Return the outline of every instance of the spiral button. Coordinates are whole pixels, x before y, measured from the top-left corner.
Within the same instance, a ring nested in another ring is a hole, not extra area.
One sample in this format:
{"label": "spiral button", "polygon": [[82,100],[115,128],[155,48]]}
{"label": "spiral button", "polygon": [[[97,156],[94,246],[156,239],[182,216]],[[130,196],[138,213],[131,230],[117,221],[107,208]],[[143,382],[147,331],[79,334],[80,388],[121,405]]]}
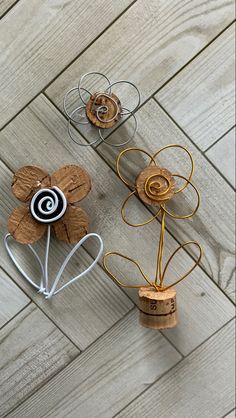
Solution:
{"label": "spiral button", "polygon": [[67,201],[64,194],[58,187],[55,186],[51,188],[44,188],[38,191],[33,197],[30,204],[30,210],[33,217],[39,222],[49,224],[58,221],[65,213],[67,206]]}

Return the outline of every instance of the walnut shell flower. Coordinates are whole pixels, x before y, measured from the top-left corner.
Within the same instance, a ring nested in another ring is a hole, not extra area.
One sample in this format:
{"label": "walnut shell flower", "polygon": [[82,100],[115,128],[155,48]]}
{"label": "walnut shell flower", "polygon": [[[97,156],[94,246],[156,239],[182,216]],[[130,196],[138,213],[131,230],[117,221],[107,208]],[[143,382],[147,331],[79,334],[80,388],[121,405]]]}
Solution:
{"label": "walnut shell flower", "polygon": [[12,190],[17,199],[21,201],[22,205],[15,209],[10,216],[8,222],[8,230],[15,240],[23,244],[32,244],[41,238],[46,232],[48,225],[51,225],[56,238],[71,244],[78,242],[84,236],[88,233],[89,221],[87,213],[75,204],[85,198],[91,189],[91,181],[90,177],[86,171],[77,165],[67,165],[62,167],[50,176],[47,172],[39,167],[33,166],[25,166],[21,168],[14,174],[12,184]]}

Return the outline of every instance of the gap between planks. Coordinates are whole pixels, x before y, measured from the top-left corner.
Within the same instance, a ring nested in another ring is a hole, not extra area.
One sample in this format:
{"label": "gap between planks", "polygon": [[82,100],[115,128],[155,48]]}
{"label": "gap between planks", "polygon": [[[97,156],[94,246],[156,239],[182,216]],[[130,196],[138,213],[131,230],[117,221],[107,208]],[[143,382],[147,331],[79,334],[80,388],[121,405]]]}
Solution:
{"label": "gap between planks", "polygon": [[[220,329],[215,332],[210,336],[203,342],[201,343],[183,358],[169,369],[169,370],[165,372],[153,382],[131,401],[111,418],[115,418],[121,414],[127,407],[133,403],[153,386],[160,381],[161,378],[170,372],[181,363],[184,361],[198,349],[203,346],[212,338],[213,338],[227,326],[232,322],[236,319],[235,318],[231,318],[228,322],[223,325]],[[222,418],[227,418],[228,414],[232,411],[223,416]],[[235,409],[231,410],[234,411],[234,410]]]}
{"label": "gap between planks", "polygon": [[[153,97],[153,98],[160,107],[172,121],[183,134],[188,138],[191,143],[202,155],[207,161],[217,172],[230,187],[233,191],[235,190],[231,183],[229,181],[213,162],[210,160],[206,154],[206,151],[202,151],[185,131],[176,121],[161,104],[156,98],[157,97]],[[217,142],[222,138],[229,132],[234,128],[234,126],[232,127],[224,133],[224,135],[219,138],[216,142]]]}

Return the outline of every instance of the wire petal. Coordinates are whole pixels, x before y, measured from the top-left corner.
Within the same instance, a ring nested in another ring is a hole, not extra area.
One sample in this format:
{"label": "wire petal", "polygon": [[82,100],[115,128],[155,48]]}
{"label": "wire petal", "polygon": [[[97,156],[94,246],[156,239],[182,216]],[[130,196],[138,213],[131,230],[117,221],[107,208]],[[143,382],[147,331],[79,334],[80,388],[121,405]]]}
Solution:
{"label": "wire petal", "polygon": [[112,279],[120,286],[126,288],[137,288],[144,287],[144,285],[142,284],[136,285],[128,284],[124,283],[117,278],[110,270],[107,265],[107,260],[109,257],[116,256],[120,257],[134,264],[138,269],[144,279],[148,284],[149,286],[153,287],[154,285],[147,277],[144,273],[138,262],[137,262],[131,258],[122,254],[118,252],[109,252],[104,255],[103,260],[103,265],[105,270]]}

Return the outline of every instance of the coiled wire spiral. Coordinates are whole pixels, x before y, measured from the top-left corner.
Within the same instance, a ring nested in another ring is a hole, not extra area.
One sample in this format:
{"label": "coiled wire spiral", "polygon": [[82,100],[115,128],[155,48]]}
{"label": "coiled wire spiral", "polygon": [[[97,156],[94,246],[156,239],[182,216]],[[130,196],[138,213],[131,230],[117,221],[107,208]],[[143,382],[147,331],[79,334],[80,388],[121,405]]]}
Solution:
{"label": "coiled wire spiral", "polygon": [[[118,252],[107,252],[103,258],[103,262],[104,268],[110,277],[120,286],[126,288],[132,288],[149,287],[154,288],[158,291],[164,291],[185,279],[196,267],[200,262],[202,255],[202,249],[199,243],[191,240],[180,245],[171,255],[163,268],[164,241],[165,239],[165,217],[168,216],[175,219],[186,219],[192,217],[198,210],[200,203],[200,195],[198,190],[191,180],[194,172],[194,162],[191,154],[184,146],[176,144],[170,144],[160,149],[153,155],[140,148],[129,148],[122,151],[118,156],[116,164],[117,174],[124,184],[133,189],[123,203],[121,210],[121,216],[125,223],[133,227],[141,227],[148,224],[160,215],[161,228],[160,230],[159,243],[157,249],[156,271],[154,280],[151,280],[143,271],[138,262],[129,257]],[[199,251],[197,258],[192,267],[176,281],[168,286],[164,284],[167,269],[175,255],[182,249],[194,245]],[[191,167],[190,172],[188,177],[178,174],[174,174],[166,169],[157,165],[156,159],[159,154],[169,148],[178,148],[184,151],[190,159]],[[107,264],[107,260],[113,256],[118,256],[131,262],[137,267],[143,278],[148,283],[145,287],[143,284],[135,285],[131,283],[124,283],[112,273]],[[120,169],[120,162],[124,155],[131,152],[139,152],[149,157],[150,161],[148,166],[138,175],[135,185],[131,184],[127,179],[122,176]],[[151,204],[159,207],[154,215],[142,223],[133,223],[128,220],[126,216],[126,207],[128,200],[134,195],[138,196],[145,204]],[[171,212],[166,206],[167,202],[172,199],[175,195],[183,191],[189,184],[196,191],[197,202],[195,207],[190,213],[182,215]],[[176,187],[175,178],[179,178],[185,181],[184,185],[177,189]]]}

